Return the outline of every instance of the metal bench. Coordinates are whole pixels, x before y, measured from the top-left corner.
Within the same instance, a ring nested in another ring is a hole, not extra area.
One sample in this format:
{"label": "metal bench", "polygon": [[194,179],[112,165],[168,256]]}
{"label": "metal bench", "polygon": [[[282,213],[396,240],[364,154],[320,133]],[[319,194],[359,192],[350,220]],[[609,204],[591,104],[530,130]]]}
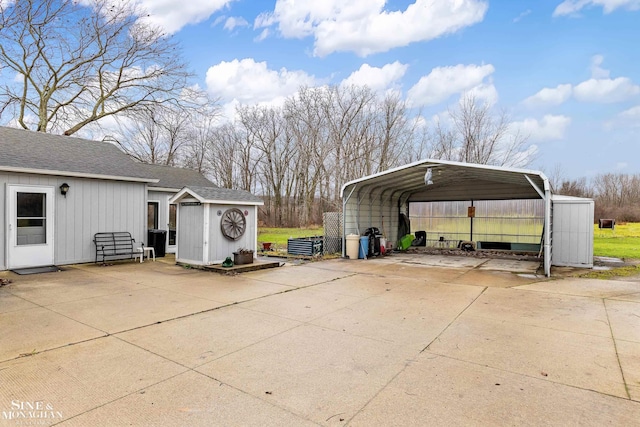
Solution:
{"label": "metal bench", "polygon": [[129,232],[103,232],[94,234],[94,239],[93,241],[96,247],[96,252],[95,263],[97,263],[100,256],[102,259],[102,263],[105,263],[106,258],[113,259],[134,259],[138,256],[142,256],[143,252],[138,248],[134,247],[135,239],[134,240]]}

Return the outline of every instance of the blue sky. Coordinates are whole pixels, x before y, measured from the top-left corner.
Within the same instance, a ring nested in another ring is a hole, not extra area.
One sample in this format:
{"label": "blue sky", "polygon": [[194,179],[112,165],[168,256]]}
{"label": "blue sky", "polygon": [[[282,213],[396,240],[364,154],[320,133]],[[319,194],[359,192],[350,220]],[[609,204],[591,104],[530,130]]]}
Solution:
{"label": "blue sky", "polygon": [[429,123],[446,119],[448,109],[454,108],[466,92],[510,114],[513,128],[529,136],[530,149],[537,157],[529,167],[550,172],[559,166],[566,178],[591,177],[601,173],[640,173],[640,0],[202,0],[136,0],[149,11],[151,22],[161,25],[181,42],[188,62],[196,75],[196,83],[218,98],[229,114],[237,103],[276,104],[302,86],[351,83],[368,85],[377,91],[397,90]]}

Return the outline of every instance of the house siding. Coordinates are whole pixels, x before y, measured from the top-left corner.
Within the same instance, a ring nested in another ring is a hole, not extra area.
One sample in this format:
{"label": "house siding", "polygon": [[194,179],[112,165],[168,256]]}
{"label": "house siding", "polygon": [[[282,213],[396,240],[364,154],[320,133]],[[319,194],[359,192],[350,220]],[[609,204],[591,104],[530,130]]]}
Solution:
{"label": "house siding", "polygon": [[[3,226],[0,230],[0,270],[6,270],[7,230],[7,184],[24,185],[37,185],[53,187],[55,196],[54,227],[54,263],[60,265],[95,261],[95,249],[92,238],[96,232],[120,231],[129,231],[137,242],[142,242],[146,232],[146,184],[128,182],[16,173],[0,173],[0,216]],[[60,194],[58,187],[65,182],[71,186],[66,198]]]}
{"label": "house siding", "polygon": [[[256,251],[257,239],[257,210],[256,206],[240,205],[229,206],[231,205],[210,204],[209,221],[210,227],[209,236],[209,259],[211,263],[220,263],[227,257],[233,258],[232,254],[242,248]],[[235,241],[230,240],[224,237],[221,230],[221,221],[222,215],[218,216],[218,210],[223,214],[227,209],[236,208],[243,212],[249,212],[246,216],[246,227],[245,232],[242,237]]]}

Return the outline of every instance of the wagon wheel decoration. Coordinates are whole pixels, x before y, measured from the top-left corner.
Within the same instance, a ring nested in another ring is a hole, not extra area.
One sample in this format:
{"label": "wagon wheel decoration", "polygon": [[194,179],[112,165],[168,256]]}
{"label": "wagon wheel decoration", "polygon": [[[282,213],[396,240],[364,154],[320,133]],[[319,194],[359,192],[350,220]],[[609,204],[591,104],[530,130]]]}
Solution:
{"label": "wagon wheel decoration", "polygon": [[225,211],[221,219],[221,229],[222,233],[227,239],[235,241],[242,237],[246,229],[246,219],[242,211],[236,208],[232,208]]}

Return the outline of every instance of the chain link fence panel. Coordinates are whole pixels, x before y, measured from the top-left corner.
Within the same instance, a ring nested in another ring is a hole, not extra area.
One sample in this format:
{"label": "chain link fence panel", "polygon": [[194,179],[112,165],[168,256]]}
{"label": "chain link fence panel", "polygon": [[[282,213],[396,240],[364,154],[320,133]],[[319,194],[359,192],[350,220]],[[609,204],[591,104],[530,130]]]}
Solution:
{"label": "chain link fence panel", "polygon": [[334,254],[342,252],[343,222],[343,217],[342,212],[325,212],[323,215],[324,239],[323,254]]}

